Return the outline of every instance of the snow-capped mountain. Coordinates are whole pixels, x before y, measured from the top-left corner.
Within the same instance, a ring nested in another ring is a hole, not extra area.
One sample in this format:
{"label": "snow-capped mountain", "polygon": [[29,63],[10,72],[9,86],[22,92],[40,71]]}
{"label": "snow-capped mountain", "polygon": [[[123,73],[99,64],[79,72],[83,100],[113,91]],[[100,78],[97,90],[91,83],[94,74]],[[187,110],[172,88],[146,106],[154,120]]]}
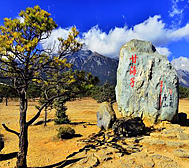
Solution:
{"label": "snow-capped mountain", "polygon": [[185,57],[180,57],[176,59],[173,59],[171,62],[172,64],[175,68],[177,72],[179,78],[179,82],[182,86],[189,87],[189,58]]}
{"label": "snow-capped mountain", "polygon": [[112,84],[116,84],[116,76],[118,64],[118,60],[107,57],[101,55],[96,52],[93,52],[89,50],[79,50],[79,51],[71,55],[67,56],[67,58],[68,62],[73,64],[73,67],[72,67],[75,71],[75,69],[79,70],[83,70],[87,72],[91,72],[93,76],[98,76],[101,84],[102,84],[107,81]]}

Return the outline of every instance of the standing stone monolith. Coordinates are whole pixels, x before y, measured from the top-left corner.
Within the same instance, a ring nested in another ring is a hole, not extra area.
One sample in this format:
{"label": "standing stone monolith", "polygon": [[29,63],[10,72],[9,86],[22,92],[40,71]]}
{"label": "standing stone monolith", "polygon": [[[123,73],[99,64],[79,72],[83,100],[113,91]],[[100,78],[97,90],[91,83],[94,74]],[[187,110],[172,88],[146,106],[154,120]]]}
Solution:
{"label": "standing stone monolith", "polygon": [[116,99],[118,104],[118,108],[124,117],[139,117],[151,125],[159,121],[165,120],[170,121],[177,120],[178,110],[178,103],[179,99],[178,94],[178,86],[179,84],[177,74],[174,68],[164,55],[160,55],[152,44],[151,42],[143,41],[134,39],[127,43],[122,47],[120,51],[119,64],[117,72]]}

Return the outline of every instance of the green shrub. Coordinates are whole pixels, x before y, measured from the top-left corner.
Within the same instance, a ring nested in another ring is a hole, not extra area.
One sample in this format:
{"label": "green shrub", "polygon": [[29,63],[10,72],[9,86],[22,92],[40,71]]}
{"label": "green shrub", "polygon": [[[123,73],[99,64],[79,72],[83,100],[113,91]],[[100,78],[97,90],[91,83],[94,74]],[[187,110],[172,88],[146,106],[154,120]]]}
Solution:
{"label": "green shrub", "polygon": [[56,125],[57,124],[65,124],[70,122],[70,121],[66,113],[67,107],[63,104],[65,104],[65,102],[64,98],[58,98],[60,99],[56,99],[56,101],[54,103],[54,107],[56,110],[56,114],[55,112],[56,117],[54,121]]}
{"label": "green shrub", "polygon": [[75,130],[72,128],[68,126],[62,126],[64,127],[59,127],[61,128],[57,129],[58,132],[57,137],[60,139],[67,139],[72,138],[75,133]]}

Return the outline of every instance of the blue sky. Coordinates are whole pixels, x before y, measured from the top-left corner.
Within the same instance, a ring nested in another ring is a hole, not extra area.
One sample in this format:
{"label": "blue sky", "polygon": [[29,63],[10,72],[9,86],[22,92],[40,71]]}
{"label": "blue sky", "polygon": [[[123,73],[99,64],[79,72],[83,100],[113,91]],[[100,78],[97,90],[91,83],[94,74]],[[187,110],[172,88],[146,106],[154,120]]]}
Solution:
{"label": "blue sky", "polygon": [[53,18],[59,26],[58,30],[53,31],[52,37],[47,41],[46,45],[50,45],[56,38],[62,36],[66,38],[71,26],[76,26],[80,33],[80,40],[85,43],[87,48],[109,57],[117,57],[119,54],[119,50],[122,45],[134,38],[151,41],[157,48],[160,53],[167,55],[169,60],[182,56],[189,57],[189,0],[114,0],[71,0],[73,1],[65,0],[27,0],[23,1],[19,0],[0,0],[0,23],[2,26],[4,17],[14,18],[18,17],[19,11],[28,7],[33,7],[34,5],[38,5],[43,9],[51,13]]}

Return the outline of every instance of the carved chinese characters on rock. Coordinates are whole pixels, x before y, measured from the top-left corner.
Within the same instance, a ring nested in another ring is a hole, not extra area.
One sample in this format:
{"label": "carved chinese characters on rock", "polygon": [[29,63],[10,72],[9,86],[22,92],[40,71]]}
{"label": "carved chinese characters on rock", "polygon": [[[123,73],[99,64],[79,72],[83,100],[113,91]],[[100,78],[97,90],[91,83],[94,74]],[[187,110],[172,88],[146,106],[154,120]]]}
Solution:
{"label": "carved chinese characters on rock", "polygon": [[136,68],[136,62],[138,57],[137,57],[135,53],[134,57],[133,54],[131,58],[130,58],[132,65],[131,63],[130,70],[130,75],[132,75],[130,79],[130,86],[133,87],[134,87],[135,82]]}
{"label": "carved chinese characters on rock", "polygon": [[[165,85],[164,90],[164,92],[163,89],[163,82],[161,79],[160,84],[160,109],[161,107],[165,108],[168,107],[173,108],[173,95],[172,90],[171,88],[167,89]],[[161,93],[163,92],[163,94]]]}

